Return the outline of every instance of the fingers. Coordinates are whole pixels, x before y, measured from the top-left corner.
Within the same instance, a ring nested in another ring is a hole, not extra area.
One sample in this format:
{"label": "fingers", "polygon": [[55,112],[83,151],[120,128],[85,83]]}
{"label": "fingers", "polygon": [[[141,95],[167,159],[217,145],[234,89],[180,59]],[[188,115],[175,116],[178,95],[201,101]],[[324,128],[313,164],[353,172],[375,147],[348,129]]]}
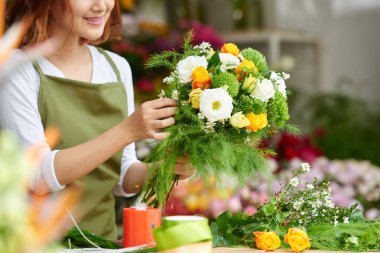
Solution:
{"label": "fingers", "polygon": [[159,99],[154,100],[147,102],[153,107],[151,108],[157,109],[166,107],[175,106],[177,105],[177,101],[169,98],[161,98]]}
{"label": "fingers", "polygon": [[167,118],[173,116],[178,108],[176,107],[165,107],[167,108],[157,109],[154,113],[154,117],[157,119]]}
{"label": "fingers", "polygon": [[158,129],[156,130],[160,129],[165,128],[174,124],[175,123],[175,119],[172,117],[170,118],[169,118],[161,120],[155,120],[152,124],[153,129]]}
{"label": "fingers", "polygon": [[170,134],[169,132],[165,132],[161,133],[157,132],[153,134],[153,139],[158,140],[163,140],[167,138]]}
{"label": "fingers", "polygon": [[[190,164],[192,163],[177,163],[174,170],[174,173],[178,175],[180,179],[185,179],[190,177],[194,174],[195,170],[195,168]],[[178,157],[177,160],[178,162]]]}
{"label": "fingers", "polygon": [[180,156],[182,157],[177,157],[176,162],[176,163],[185,164],[190,163],[190,158],[189,160],[188,156]]}

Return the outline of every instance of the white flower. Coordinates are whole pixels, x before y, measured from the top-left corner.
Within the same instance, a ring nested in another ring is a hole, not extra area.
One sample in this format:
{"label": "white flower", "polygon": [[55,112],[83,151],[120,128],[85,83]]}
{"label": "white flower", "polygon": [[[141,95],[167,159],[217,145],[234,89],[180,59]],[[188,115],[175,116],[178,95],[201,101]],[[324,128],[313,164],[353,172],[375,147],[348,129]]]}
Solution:
{"label": "white flower", "polygon": [[200,99],[200,112],[206,117],[209,122],[213,122],[221,120],[230,118],[232,111],[233,107],[232,103],[233,99],[223,88],[217,88],[215,89],[207,89],[202,92]]}
{"label": "white flower", "polygon": [[207,53],[209,52],[211,48],[211,44],[207,42],[205,42],[203,41],[202,43],[193,47],[195,49],[200,49],[202,53]]}
{"label": "white flower", "polygon": [[265,102],[267,101],[275,95],[275,91],[273,87],[273,83],[269,80],[267,79],[263,79],[265,80],[258,80],[255,88],[251,94],[251,97],[261,100]]}
{"label": "white flower", "polygon": [[179,77],[180,82],[182,83],[186,83],[191,82],[191,76],[194,69],[201,66],[207,69],[207,59],[203,56],[190,56],[178,62],[177,66],[177,70]]}
{"label": "white flower", "polygon": [[172,99],[177,100],[178,100],[179,94],[178,90],[173,90],[171,96]]}
{"label": "white flower", "polygon": [[302,171],[306,173],[310,171],[310,167],[311,168],[309,163],[301,163],[301,167]]}
{"label": "white flower", "polygon": [[217,123],[211,122],[207,122],[205,127],[204,130],[206,133],[214,132],[214,128],[216,124]]}
{"label": "white flower", "polygon": [[271,73],[270,80],[275,84],[274,88],[280,92],[285,98],[286,96],[286,88],[285,79],[276,73],[277,72],[272,71]]}
{"label": "white flower", "polygon": [[295,177],[291,179],[289,183],[290,183],[291,186],[296,187],[299,185],[299,181],[297,177]]}
{"label": "white flower", "polygon": [[163,98],[166,97],[165,91],[163,90],[161,90],[160,94],[158,96],[159,98]]}
{"label": "white flower", "polygon": [[222,64],[220,70],[223,72],[227,71],[229,69],[235,69],[240,63],[240,59],[235,56],[231,54],[227,53],[219,53],[219,57]]}
{"label": "white flower", "polygon": [[335,204],[330,200],[328,200],[325,204],[326,207],[333,208],[335,207]]}
{"label": "white flower", "polygon": [[299,224],[302,224],[303,222],[303,220],[301,219],[299,219]]}
{"label": "white flower", "polygon": [[348,222],[349,224],[349,217],[344,217],[343,219],[343,223],[347,224]]}
{"label": "white flower", "polygon": [[290,78],[290,74],[283,72],[282,71],[281,75],[284,80],[286,80]]}
{"label": "white flower", "polygon": [[334,226],[337,226],[339,222],[337,220],[337,216],[334,216]]}
{"label": "white flower", "polygon": [[293,204],[293,208],[297,211],[301,209],[303,202],[299,201],[294,201]]}
{"label": "white flower", "polygon": [[310,190],[314,189],[314,188],[313,184],[307,184],[306,187],[309,191]]}
{"label": "white flower", "polygon": [[251,140],[249,136],[248,136],[244,139],[244,143],[249,143]]}
{"label": "white flower", "polygon": [[197,115],[198,115],[198,118],[202,120],[206,118],[205,117],[200,111]]}

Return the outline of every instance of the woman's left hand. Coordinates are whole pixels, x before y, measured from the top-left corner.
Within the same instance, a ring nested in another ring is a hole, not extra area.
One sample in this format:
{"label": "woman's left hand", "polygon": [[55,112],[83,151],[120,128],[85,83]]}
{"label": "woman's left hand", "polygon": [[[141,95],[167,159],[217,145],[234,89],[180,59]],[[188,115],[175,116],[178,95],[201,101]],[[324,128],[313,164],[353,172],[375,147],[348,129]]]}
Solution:
{"label": "woman's left hand", "polygon": [[183,157],[178,157],[176,160],[176,164],[174,169],[174,173],[179,176],[180,181],[181,180],[186,179],[190,177],[194,174],[195,170],[195,169],[192,165],[188,157],[186,156],[181,156]]}

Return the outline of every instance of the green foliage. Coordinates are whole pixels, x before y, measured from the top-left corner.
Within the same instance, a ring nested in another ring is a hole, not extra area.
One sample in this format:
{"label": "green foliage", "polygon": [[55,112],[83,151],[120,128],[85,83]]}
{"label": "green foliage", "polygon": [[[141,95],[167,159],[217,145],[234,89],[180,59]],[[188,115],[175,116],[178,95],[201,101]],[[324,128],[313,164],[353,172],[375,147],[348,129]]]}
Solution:
{"label": "green foliage", "polygon": [[[61,245],[66,248],[70,249],[91,248],[95,248],[95,246],[88,242],[80,233],[76,228],[72,228],[74,229],[69,230],[61,242]],[[123,247],[116,243],[105,238],[91,233],[87,231],[82,231],[85,236],[99,247],[103,249],[120,249]],[[157,247],[151,247],[149,248],[145,248],[132,251],[126,251],[132,253],[142,253],[157,252]],[[122,252],[121,250],[117,252]]]}
{"label": "green foliage", "polygon": [[154,68],[163,67],[169,69],[173,72],[176,68],[176,63],[180,60],[182,56],[180,53],[173,51],[166,51],[161,53],[153,54],[150,59],[146,62],[145,67],[149,69],[150,68]]}
{"label": "green foliage", "polygon": [[268,111],[270,122],[270,124],[274,124],[280,128],[284,126],[286,122],[288,122],[289,118],[290,118],[286,99],[280,92],[276,91],[274,98],[270,99],[268,106]]}
{"label": "green foliage", "polygon": [[342,250],[359,251],[380,250],[380,222],[359,222],[357,223],[340,224],[335,227],[330,225],[320,224],[316,224],[308,226],[307,231],[312,243],[312,249],[337,250]]}
{"label": "green foliage", "polygon": [[310,123],[314,129],[321,128],[324,130],[324,135],[315,139],[315,143],[323,150],[325,155],[331,159],[350,159],[354,158],[358,160],[368,160],[380,167],[380,154],[378,140],[380,140],[380,115],[379,111],[371,111],[368,105],[363,101],[340,94],[322,94],[309,99],[305,107],[310,109],[310,113],[305,121]]}
{"label": "green foliage", "polygon": [[[214,240],[214,247],[223,246],[244,246],[253,247],[255,244],[252,233],[258,231],[273,231],[277,233],[280,238],[284,238],[289,228],[304,227],[310,239],[312,249],[333,250],[353,250],[357,251],[380,250],[380,222],[371,222],[365,220],[356,205],[349,208],[331,206],[331,201],[328,189],[328,184],[315,180],[312,186],[305,189],[298,188],[289,179],[279,192],[273,194],[267,202],[258,207],[257,212],[250,216],[245,213],[232,214],[228,212],[222,214],[211,224],[211,228]],[[292,179],[302,174],[307,173],[307,167],[301,165],[300,169],[292,173]],[[282,241],[282,248],[290,247]]]}
{"label": "green foliage", "polygon": [[235,97],[238,93],[240,84],[235,75],[232,74],[227,72],[223,72],[217,75],[212,78],[212,87],[215,88],[226,86],[228,87],[228,93],[233,97]]}
{"label": "green foliage", "polygon": [[248,95],[243,94],[235,99],[234,104],[234,112],[238,112],[241,111],[245,113],[255,112],[253,113],[258,114],[259,114],[267,112],[267,107],[266,103],[259,100],[256,100],[252,98]]}
{"label": "green foliage", "polygon": [[[72,249],[79,248],[94,248],[95,246],[89,243],[81,234],[76,228],[72,228],[74,229],[69,230],[65,236],[62,240],[61,244],[67,248],[74,248]],[[82,231],[83,233],[87,238],[98,246],[102,248],[111,249],[117,249],[121,248],[121,246],[107,239],[97,235],[91,233],[87,231]]]}
{"label": "green foliage", "polygon": [[268,70],[268,69],[265,57],[263,54],[258,51],[251,48],[246,48],[241,51],[241,54],[246,58],[251,61],[256,65],[260,72],[264,72]]}
{"label": "green foliage", "polygon": [[[171,135],[160,144],[152,151],[151,155],[147,158],[147,162],[151,163],[157,161],[162,161],[162,163],[151,168],[156,172],[149,177],[144,185],[143,191],[149,193],[144,196],[144,201],[149,202],[149,198],[155,193],[155,200],[149,204],[153,206],[158,206],[166,201],[167,194],[173,186],[174,174],[168,172],[168,168],[174,168],[176,157],[191,154],[190,160],[199,175],[204,177],[212,175],[219,179],[222,175],[234,176],[240,184],[244,183],[247,178],[252,175],[253,171],[258,170],[264,167],[264,159],[259,150],[252,146],[242,144],[239,135],[226,135],[213,132],[205,134],[200,126],[204,123],[190,112],[190,106],[186,106],[181,115],[177,115],[176,120],[177,124],[169,128]],[[157,185],[155,182],[161,182]]]}

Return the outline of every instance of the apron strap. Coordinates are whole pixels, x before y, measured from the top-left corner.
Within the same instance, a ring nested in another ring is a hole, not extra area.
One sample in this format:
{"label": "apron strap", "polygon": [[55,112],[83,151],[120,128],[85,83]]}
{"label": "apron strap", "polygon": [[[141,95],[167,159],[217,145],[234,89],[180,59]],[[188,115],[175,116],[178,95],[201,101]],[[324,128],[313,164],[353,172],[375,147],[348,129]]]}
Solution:
{"label": "apron strap", "polygon": [[98,51],[103,54],[111,65],[111,66],[117,77],[118,82],[121,82],[121,78],[120,73],[114,62],[111,58],[106,52],[105,50],[99,47],[97,47]]}
{"label": "apron strap", "polygon": [[37,62],[35,61],[32,62],[34,68],[38,73],[41,79],[44,75],[45,76],[41,68]]}

